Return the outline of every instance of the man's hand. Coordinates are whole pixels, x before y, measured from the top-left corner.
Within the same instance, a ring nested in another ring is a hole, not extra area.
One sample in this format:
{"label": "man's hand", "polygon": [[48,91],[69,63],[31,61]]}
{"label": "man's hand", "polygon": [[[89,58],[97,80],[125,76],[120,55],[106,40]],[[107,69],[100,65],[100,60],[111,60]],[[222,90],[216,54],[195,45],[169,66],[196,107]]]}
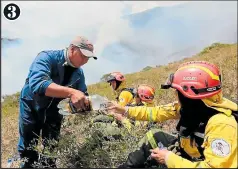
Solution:
{"label": "man's hand", "polygon": [[162,149],[157,148],[150,150],[151,152],[151,158],[155,159],[158,163],[162,164],[166,164],[166,159],[170,152],[171,151],[166,150],[168,149]]}
{"label": "man's hand", "polygon": [[84,93],[78,90],[74,90],[70,96],[71,101],[74,106],[75,106],[77,110],[86,110],[86,107],[88,103],[89,105],[88,100],[87,98],[86,100],[86,97]]}

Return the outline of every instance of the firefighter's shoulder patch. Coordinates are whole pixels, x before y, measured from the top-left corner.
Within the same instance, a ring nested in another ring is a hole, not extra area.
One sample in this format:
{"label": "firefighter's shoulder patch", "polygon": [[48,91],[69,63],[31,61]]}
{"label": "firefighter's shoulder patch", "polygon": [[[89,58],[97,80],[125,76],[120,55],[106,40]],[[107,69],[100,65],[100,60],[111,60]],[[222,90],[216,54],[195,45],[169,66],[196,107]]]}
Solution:
{"label": "firefighter's shoulder patch", "polygon": [[226,141],[223,139],[214,139],[211,144],[211,148],[213,153],[216,155],[221,157],[225,157],[229,155],[230,153],[230,144]]}

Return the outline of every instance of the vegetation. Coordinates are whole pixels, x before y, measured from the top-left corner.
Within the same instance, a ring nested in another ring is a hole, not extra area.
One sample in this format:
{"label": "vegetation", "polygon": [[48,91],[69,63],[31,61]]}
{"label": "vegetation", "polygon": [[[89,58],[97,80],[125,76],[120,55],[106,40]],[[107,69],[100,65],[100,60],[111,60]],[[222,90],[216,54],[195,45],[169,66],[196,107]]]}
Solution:
{"label": "vegetation", "polygon": [[[58,167],[82,167],[87,168],[91,167],[95,168],[110,167],[116,167],[125,160],[129,152],[133,151],[140,139],[142,138],[146,131],[145,129],[133,129],[131,134],[124,130],[121,130],[122,138],[118,139],[110,138],[113,140],[103,139],[99,137],[100,133],[96,127],[91,126],[90,120],[97,114],[92,112],[86,115],[70,116],[65,118],[64,121],[61,132],[61,137],[57,150],[50,154],[58,157],[57,164]],[[201,60],[208,61],[217,65],[221,69],[223,77],[223,93],[226,98],[237,101],[237,44],[225,44],[215,43],[196,55],[167,65],[163,65],[143,71],[126,75],[127,83],[128,86],[134,86],[140,83],[146,83],[151,85],[156,88],[156,100],[157,104],[165,104],[175,100],[173,90],[164,90],[160,89],[160,84],[164,83],[170,73],[174,72],[180,64],[188,61]],[[5,96],[2,105],[2,146],[1,152],[2,158],[2,167],[6,167],[7,158],[16,153],[16,149],[18,138],[18,101],[19,93],[9,96]],[[89,94],[97,94],[108,97],[110,99],[115,99],[109,85],[105,82],[101,82],[99,83],[88,86]],[[172,120],[156,126],[154,126],[170,132],[171,133],[177,122]],[[43,167],[38,163],[38,167]]]}
{"label": "vegetation", "polygon": [[147,71],[153,68],[154,67],[148,66],[146,66],[146,67],[141,70],[143,71]]}

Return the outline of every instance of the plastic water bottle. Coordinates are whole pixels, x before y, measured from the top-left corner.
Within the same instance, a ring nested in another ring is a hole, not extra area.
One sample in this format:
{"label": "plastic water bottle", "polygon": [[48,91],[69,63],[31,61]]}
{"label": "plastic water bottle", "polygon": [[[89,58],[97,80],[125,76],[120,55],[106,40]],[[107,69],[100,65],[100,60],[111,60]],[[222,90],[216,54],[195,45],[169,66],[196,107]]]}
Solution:
{"label": "plastic water bottle", "polygon": [[91,95],[93,96],[89,96],[88,98],[92,107],[92,108],[94,111],[98,110],[102,110],[106,108],[107,107],[108,99],[105,97],[103,97],[99,95]]}
{"label": "plastic water bottle", "polygon": [[[102,110],[106,108],[107,107],[108,99],[106,97],[102,97],[102,96],[95,94],[97,95],[87,96],[87,98],[89,101],[92,108],[92,110],[96,111],[98,110]],[[64,100],[60,101],[57,107],[59,108],[59,113],[63,115],[72,115],[70,105],[69,106],[70,99],[68,98],[66,99],[62,99]]]}

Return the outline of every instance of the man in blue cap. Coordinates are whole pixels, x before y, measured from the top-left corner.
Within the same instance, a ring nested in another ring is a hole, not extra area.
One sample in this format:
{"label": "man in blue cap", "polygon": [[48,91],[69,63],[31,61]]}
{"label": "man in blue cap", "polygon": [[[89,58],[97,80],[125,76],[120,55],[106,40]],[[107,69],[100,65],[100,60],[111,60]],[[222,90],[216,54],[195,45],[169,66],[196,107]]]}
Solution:
{"label": "man in blue cap", "polygon": [[[30,147],[37,145],[40,134],[42,131],[42,139],[46,141],[53,140],[59,141],[58,140],[63,116],[58,113],[57,103],[65,98],[70,98],[75,107],[82,110],[86,110],[89,104],[86,98],[87,94],[87,87],[86,87],[84,74],[81,66],[87,63],[89,58],[97,59],[93,53],[94,46],[84,37],[78,36],[70,43],[69,47],[63,50],[49,50],[40,52],[31,65],[29,71],[25,84],[21,92],[20,97],[19,131],[19,138],[18,149],[21,159],[27,158],[27,161],[22,164],[21,168],[32,168],[34,162],[37,162],[38,158],[38,153]],[[48,159],[51,168],[55,167],[55,159]],[[47,143],[43,141],[43,145],[47,147]]]}

